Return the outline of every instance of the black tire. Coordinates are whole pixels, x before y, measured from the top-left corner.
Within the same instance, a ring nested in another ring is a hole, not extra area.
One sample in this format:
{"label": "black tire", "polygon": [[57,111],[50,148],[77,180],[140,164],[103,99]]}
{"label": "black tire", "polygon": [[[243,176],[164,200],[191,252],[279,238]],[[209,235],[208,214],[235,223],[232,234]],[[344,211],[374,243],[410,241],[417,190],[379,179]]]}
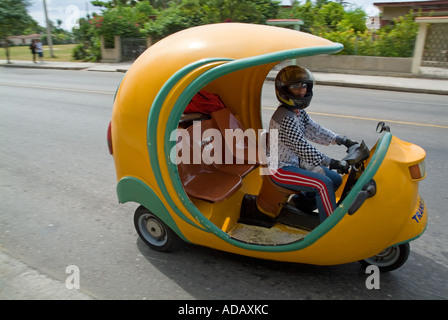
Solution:
{"label": "black tire", "polygon": [[378,266],[381,272],[387,272],[395,270],[402,266],[407,260],[409,256],[410,252],[410,243],[406,243],[396,246],[390,247],[384,250],[380,253],[370,258],[363,260],[359,261],[364,268],[366,268],[370,265]]}
{"label": "black tire", "polygon": [[143,206],[140,206],[136,211],[134,215],[134,225],[139,236],[149,247],[155,250],[165,252],[173,250],[180,241],[180,239],[177,234],[170,229],[166,224],[155,215]]}

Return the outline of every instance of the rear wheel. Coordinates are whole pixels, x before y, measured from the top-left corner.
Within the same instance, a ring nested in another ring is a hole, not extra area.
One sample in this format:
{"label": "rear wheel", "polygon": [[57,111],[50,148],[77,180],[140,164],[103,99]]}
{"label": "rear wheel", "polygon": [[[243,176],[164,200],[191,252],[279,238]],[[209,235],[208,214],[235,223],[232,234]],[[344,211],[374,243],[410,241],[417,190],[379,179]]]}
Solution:
{"label": "rear wheel", "polygon": [[403,265],[407,260],[409,256],[410,252],[410,243],[406,243],[396,246],[390,247],[384,250],[378,254],[374,256],[364,260],[359,261],[364,268],[370,265],[378,266],[381,272],[386,272],[391,271],[397,269]]}
{"label": "rear wheel", "polygon": [[180,239],[164,222],[146,208],[141,205],[136,211],[134,217],[134,224],[137,232],[141,239],[150,247],[155,250],[165,252],[170,251],[179,243]]}

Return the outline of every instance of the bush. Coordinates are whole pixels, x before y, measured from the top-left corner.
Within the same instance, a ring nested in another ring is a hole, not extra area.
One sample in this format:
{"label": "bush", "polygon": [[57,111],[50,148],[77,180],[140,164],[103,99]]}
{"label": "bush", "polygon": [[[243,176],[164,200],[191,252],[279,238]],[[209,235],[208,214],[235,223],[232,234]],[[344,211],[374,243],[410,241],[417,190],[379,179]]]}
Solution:
{"label": "bush", "polygon": [[407,15],[394,19],[394,25],[392,26],[380,29],[377,33],[377,38],[374,42],[374,53],[379,56],[398,57],[412,57],[415,41],[418,31],[418,24],[414,21],[416,15],[411,10]]}
{"label": "bush", "polygon": [[80,28],[73,31],[79,44],[75,49],[73,54],[76,59],[95,61],[100,59],[99,35],[104,35],[105,47],[114,47],[114,35],[125,37],[145,37],[149,35],[156,41],[178,31],[200,25],[227,21],[265,24],[266,19],[273,18],[298,18],[304,21],[302,30],[342,44],[345,48],[338,54],[401,57],[412,57],[418,27],[414,20],[416,15],[411,12],[405,16],[395,20],[393,25],[374,32],[368,30],[365,24],[367,16],[363,10],[358,7],[347,9],[339,3],[330,1],[317,1],[315,5],[312,1],[307,1],[302,5],[296,0],[291,10],[279,10],[279,2],[272,0],[249,0],[245,1],[233,0],[190,0],[172,1],[166,9],[155,10],[148,1],[137,2],[120,0],[119,2],[113,0],[114,5],[108,5],[101,15],[96,15],[92,18],[80,19]]}
{"label": "bush", "polygon": [[302,19],[304,23],[301,30],[320,36],[329,40],[343,44],[345,48],[338,54],[353,55],[382,56],[397,57],[411,57],[413,53],[413,49],[418,29],[418,25],[413,19],[421,14],[415,14],[411,11],[407,15],[394,20],[394,24],[376,31],[372,31],[368,30],[365,24],[367,16],[365,12],[359,8],[350,9],[346,10],[340,3],[327,1],[321,1],[314,4],[310,1],[306,1],[303,5],[296,1],[290,11],[282,10],[280,14],[281,18],[295,18]]}
{"label": "bush", "polygon": [[400,17],[394,20],[394,25],[381,28],[380,30],[376,31],[365,30],[364,32],[359,31],[355,32],[351,25],[344,22],[344,20],[338,23],[335,30],[317,32],[313,29],[316,34],[329,40],[343,44],[345,49],[338,54],[353,55],[382,56],[387,57],[412,57],[414,45],[418,30],[418,24],[414,21],[415,15],[412,11],[403,17]]}
{"label": "bush", "polygon": [[98,38],[94,38],[87,42],[77,44],[73,50],[72,55],[75,60],[79,60],[95,62],[100,60],[101,58],[101,50],[100,41]]}
{"label": "bush", "polygon": [[73,30],[73,33],[78,43],[73,50],[72,54],[73,58],[77,60],[91,61],[93,62],[101,60],[101,47],[99,38],[96,34],[94,26],[94,22],[96,17],[95,17],[91,19],[83,19],[85,18],[79,20],[79,28]]}

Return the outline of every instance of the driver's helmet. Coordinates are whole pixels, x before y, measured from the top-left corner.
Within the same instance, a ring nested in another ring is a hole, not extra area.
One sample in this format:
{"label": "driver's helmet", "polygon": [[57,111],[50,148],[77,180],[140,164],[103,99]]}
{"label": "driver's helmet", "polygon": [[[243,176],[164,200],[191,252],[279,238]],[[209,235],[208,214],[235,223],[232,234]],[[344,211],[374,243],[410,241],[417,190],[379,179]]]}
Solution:
{"label": "driver's helmet", "polygon": [[[287,105],[295,109],[304,109],[309,106],[313,95],[314,77],[308,69],[300,67],[295,65],[291,65],[284,68],[279,71],[276,77],[275,82],[275,90],[277,98],[280,103]],[[302,98],[293,96],[288,90],[288,86],[294,84],[306,84],[307,90],[305,96]]]}

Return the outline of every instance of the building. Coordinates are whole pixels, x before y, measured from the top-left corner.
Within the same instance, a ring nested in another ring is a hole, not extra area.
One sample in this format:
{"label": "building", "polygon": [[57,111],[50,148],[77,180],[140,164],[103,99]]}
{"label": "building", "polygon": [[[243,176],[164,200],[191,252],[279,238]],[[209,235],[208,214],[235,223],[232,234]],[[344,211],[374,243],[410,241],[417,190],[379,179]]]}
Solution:
{"label": "building", "polygon": [[8,39],[12,45],[29,45],[33,39],[40,39],[41,35],[39,34],[30,34],[32,35],[28,35],[12,36],[8,37]]}
{"label": "building", "polygon": [[430,17],[417,17],[416,21],[419,25],[419,29],[414,50],[414,55],[412,71],[414,73],[420,73],[421,67],[432,68],[448,68],[448,16],[434,16]]}
{"label": "building", "polygon": [[415,12],[421,12],[423,16],[434,16],[432,17],[448,16],[448,0],[440,0],[436,1],[417,1],[395,2],[375,2],[373,5],[377,7],[381,12],[381,25],[383,26],[392,23],[394,18],[406,15],[411,9]]}
{"label": "building", "polygon": [[394,19],[408,14],[411,10],[422,15],[414,20],[419,24],[419,29],[414,49],[412,72],[417,74],[422,72],[422,68],[448,68],[448,0],[439,0],[437,1],[416,1],[394,2],[375,2],[374,4],[381,12],[381,26],[389,25]]}

